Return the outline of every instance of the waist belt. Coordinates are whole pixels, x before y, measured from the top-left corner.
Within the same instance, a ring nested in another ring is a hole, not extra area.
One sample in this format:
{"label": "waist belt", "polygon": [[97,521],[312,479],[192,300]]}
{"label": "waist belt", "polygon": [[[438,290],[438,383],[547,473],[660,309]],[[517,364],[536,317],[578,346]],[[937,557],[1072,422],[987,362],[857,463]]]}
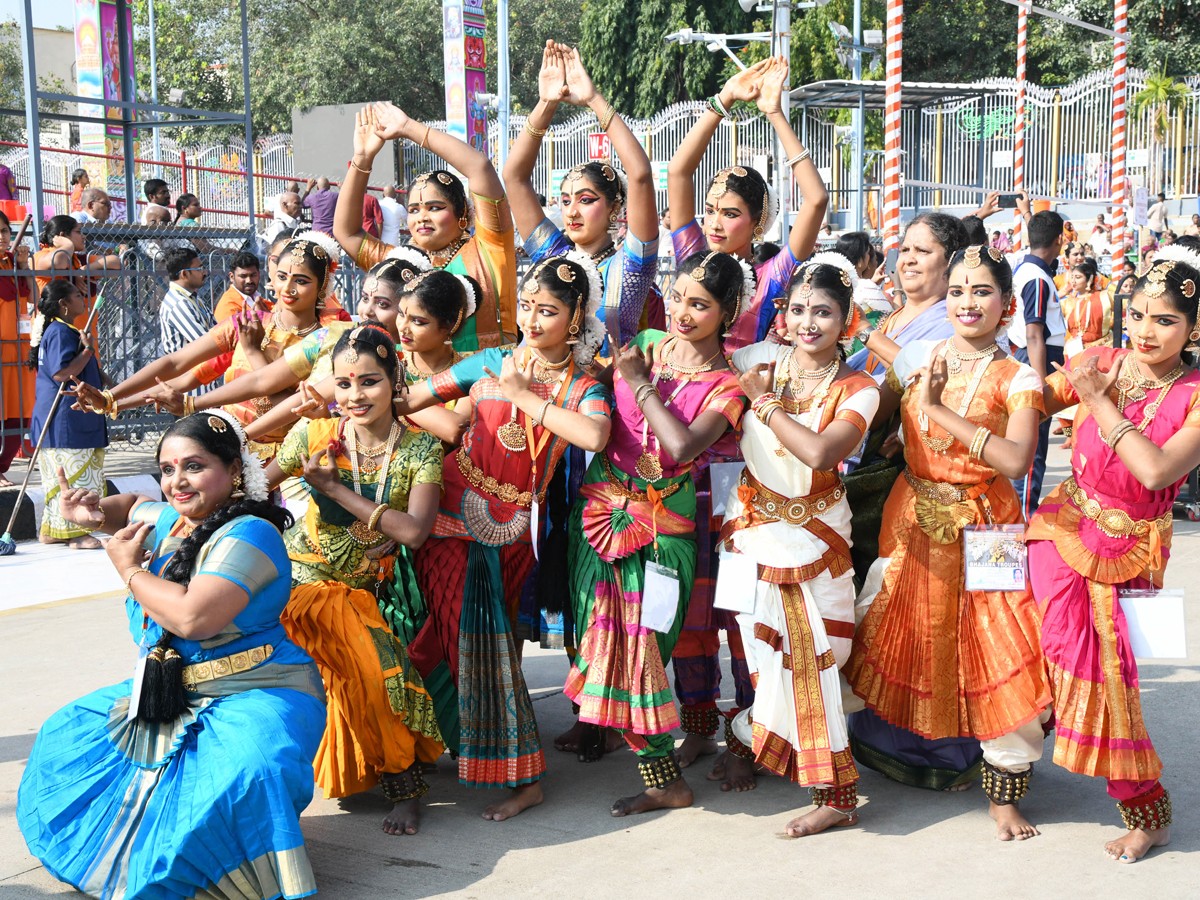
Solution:
{"label": "waist belt", "polygon": [[[601,452],[600,456],[602,469],[604,474],[613,490],[624,498],[634,502],[648,502],[648,493],[631,487],[628,475],[624,480],[613,467],[606,453]],[[685,478],[665,486],[659,493],[660,499],[666,499],[678,491],[689,478]]]}
{"label": "waist belt", "polygon": [[965,502],[976,499],[987,491],[993,479],[970,485],[957,485],[949,483],[931,481],[917,477],[906,469],[903,476],[917,495],[947,505]]}
{"label": "waist belt", "polygon": [[544,500],[544,491],[535,494],[527,490],[521,490],[513,484],[499,481],[494,477],[487,475],[469,459],[466,453],[460,450],[456,454],[460,470],[472,487],[498,500],[525,508],[530,508],[535,498],[539,504]]}
{"label": "waist belt", "polygon": [[1097,499],[1089,497],[1085,490],[1078,486],[1074,478],[1069,476],[1062,484],[1063,491],[1084,516],[1094,521],[1099,529],[1108,536],[1114,538],[1145,537],[1152,528],[1163,534],[1171,530],[1173,515],[1170,509],[1154,519],[1135,519],[1126,511],[1115,508],[1104,509]]}
{"label": "waist belt", "polygon": [[780,521],[799,527],[807,526],[819,515],[827,511],[843,499],[846,487],[840,482],[827,490],[801,497],[786,497],[763,484],[745,467],[740,474],[738,494],[745,508],[740,516],[727,519],[720,532],[719,541],[726,541],[737,531],[748,527]]}
{"label": "waist belt", "polygon": [[233,674],[247,671],[264,662],[272,653],[274,649],[273,645],[267,644],[219,658],[183,667],[182,680],[184,688],[189,691],[194,691],[199,684]]}

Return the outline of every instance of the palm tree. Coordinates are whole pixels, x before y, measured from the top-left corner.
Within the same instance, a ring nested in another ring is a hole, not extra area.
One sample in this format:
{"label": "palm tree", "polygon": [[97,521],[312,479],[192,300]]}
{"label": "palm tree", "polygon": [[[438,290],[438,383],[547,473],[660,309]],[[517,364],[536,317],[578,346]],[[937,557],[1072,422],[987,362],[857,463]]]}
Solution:
{"label": "palm tree", "polygon": [[1138,116],[1148,112],[1150,116],[1151,136],[1150,161],[1147,187],[1152,194],[1156,190],[1166,190],[1161,171],[1163,151],[1166,145],[1171,117],[1182,110],[1190,93],[1188,86],[1167,75],[1163,66],[1158,71],[1149,75],[1143,88],[1133,99],[1133,113]]}

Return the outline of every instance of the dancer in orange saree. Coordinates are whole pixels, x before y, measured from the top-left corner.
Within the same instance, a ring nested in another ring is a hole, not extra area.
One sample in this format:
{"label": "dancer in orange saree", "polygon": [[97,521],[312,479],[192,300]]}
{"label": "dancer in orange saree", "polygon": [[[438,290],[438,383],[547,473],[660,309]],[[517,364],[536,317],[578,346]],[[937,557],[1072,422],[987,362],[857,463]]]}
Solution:
{"label": "dancer in orange saree", "polygon": [[[883,395],[883,411],[900,396],[906,470],[888,498],[880,541],[881,559],[869,574],[863,594],[879,589],[857,632],[846,673],[850,685],[870,710],[887,722],[930,740],[964,737],[980,739],[983,751],[983,785],[1000,840],[1024,839],[1038,833],[1016,806],[1028,788],[1033,761],[1040,757],[1050,699],[1039,643],[1037,611],[1029,588],[1011,591],[965,590],[962,531],[966,526],[1020,523],[1020,508],[1009,480],[1028,470],[1032,460],[1043,403],[1041,380],[1032,369],[1001,353],[994,338],[1013,308],[1011,269],[997,249],[975,245],[957,253],[951,260],[947,306],[955,334],[947,340],[906,345],[894,362]],[[887,773],[903,766],[883,753],[869,764]]]}

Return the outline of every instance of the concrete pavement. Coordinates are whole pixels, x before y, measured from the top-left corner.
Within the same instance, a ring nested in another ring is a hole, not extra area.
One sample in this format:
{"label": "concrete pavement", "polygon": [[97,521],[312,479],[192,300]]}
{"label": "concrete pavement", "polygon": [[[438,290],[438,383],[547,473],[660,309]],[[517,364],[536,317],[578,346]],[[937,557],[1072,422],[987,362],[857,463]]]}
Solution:
{"label": "concrete pavement", "polygon": [[[412,837],[387,837],[377,827],[386,807],[377,793],[341,803],[316,798],[301,820],[323,898],[523,897],[567,892],[594,900],[641,896],[705,898],[757,892],[764,896],[815,892],[873,898],[1073,897],[1170,900],[1200,896],[1200,782],[1191,766],[1200,711],[1200,622],[1194,585],[1200,582],[1200,526],[1179,519],[1167,584],[1189,589],[1188,661],[1154,660],[1141,665],[1145,719],[1164,763],[1176,814],[1172,845],[1131,867],[1106,860],[1102,844],[1119,833],[1119,818],[1100,781],[1070,774],[1050,764],[1050,742],[1023,808],[1043,833],[1026,843],[997,843],[981,790],[944,795],[899,786],[867,770],[860,789],[865,799],[860,825],[796,841],[779,837],[785,823],[807,803],[807,793],[774,778],[761,778],[756,792],[732,796],[704,778],[710,758],[687,771],[697,801],[691,809],[613,820],[607,810],[613,799],[641,789],[633,756],[624,750],[587,765],[551,748],[552,737],[570,725],[570,705],[560,692],[566,666],[562,653],[526,649],[525,668],[550,764],[544,805],[503,824],[484,821],[478,812],[496,796],[459,787],[448,756],[431,782],[422,832]],[[128,677],[133,658],[118,591],[95,597],[109,588],[96,567],[73,584],[77,599],[49,597],[36,606],[0,611],[0,678],[5,698],[0,727],[0,899],[13,900],[73,895],[29,857],[12,815],[19,778],[38,727],[53,710],[87,691]],[[14,590],[9,567],[33,555],[24,543],[15,558],[0,559],[1,600]],[[1065,454],[1054,451],[1050,482],[1065,475]],[[63,550],[46,556],[84,567],[79,555]],[[731,691],[726,658],[726,696]]]}

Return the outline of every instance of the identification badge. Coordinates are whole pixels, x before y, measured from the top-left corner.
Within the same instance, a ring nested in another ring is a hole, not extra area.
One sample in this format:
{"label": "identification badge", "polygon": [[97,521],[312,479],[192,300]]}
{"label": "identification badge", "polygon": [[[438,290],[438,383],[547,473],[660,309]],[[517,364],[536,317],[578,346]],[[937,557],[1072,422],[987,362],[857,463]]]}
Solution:
{"label": "identification badge", "polygon": [[744,462],[733,462],[731,463],[715,463],[710,466],[711,500],[713,516],[720,516],[724,514],[729,496],[737,483],[744,466]]}
{"label": "identification badge", "polygon": [[964,586],[967,591],[1024,591],[1027,584],[1027,550],[1023,535],[1026,527],[1019,524],[994,526],[967,526],[963,528],[965,578]]}
{"label": "identification badge", "polygon": [[1125,615],[1131,647],[1135,657],[1143,659],[1182,659],[1187,657],[1185,629],[1184,594],[1183,589],[1131,589],[1118,591],[1118,598]]}
{"label": "identification badge", "polygon": [[678,610],[680,599],[680,583],[677,571],[648,560],[645,569],[645,574],[640,621],[642,626],[658,632],[666,632],[670,630]]}
{"label": "identification badge", "polygon": [[714,601],[715,607],[741,613],[753,613],[755,606],[757,588],[758,568],[756,561],[746,554],[722,551],[719,555],[719,566]]}
{"label": "identification badge", "polygon": [[138,659],[137,659],[132,680],[132,691],[129,703],[126,721],[133,721],[137,717],[140,705],[140,700],[143,688],[148,651],[147,647],[138,647]]}
{"label": "identification badge", "polygon": [[539,560],[539,526],[540,510],[538,500],[532,499],[531,506],[530,532],[532,548],[535,560]]}
{"label": "identification badge", "polygon": [[32,332],[32,320],[30,314],[19,314],[18,319],[18,334],[24,336],[29,336]]}

